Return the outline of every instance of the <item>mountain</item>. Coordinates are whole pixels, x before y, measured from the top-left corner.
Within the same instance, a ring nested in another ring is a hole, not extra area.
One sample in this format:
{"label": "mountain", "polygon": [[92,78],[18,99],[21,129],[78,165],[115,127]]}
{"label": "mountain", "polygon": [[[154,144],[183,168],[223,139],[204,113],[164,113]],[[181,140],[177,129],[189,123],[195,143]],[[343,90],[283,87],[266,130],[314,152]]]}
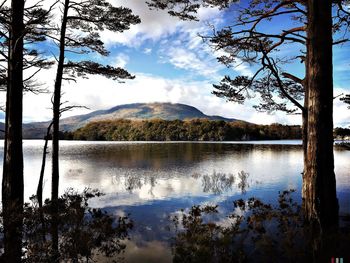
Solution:
{"label": "mountain", "polygon": [[75,116],[62,119],[61,124],[63,129],[68,130],[73,130],[83,126],[88,123],[94,121],[122,119],[142,120],[149,119],[154,119],[173,120],[177,119],[182,120],[200,118],[214,120],[234,121],[237,119],[230,119],[218,116],[210,116],[206,115],[195,107],[183,104],[175,103],[177,104],[167,103],[136,103],[130,104],[120,105],[107,110],[101,110],[92,112],[88,114]]}
{"label": "mountain", "polygon": [[[62,131],[72,131],[84,126],[85,125],[90,122],[100,121],[105,120],[126,119],[138,120],[153,119],[175,120],[176,119],[182,120],[189,119],[198,119],[221,120],[230,122],[238,120],[219,116],[210,116],[206,115],[195,107],[183,104],[175,103],[176,104],[168,103],[134,103],[132,104],[121,105],[105,110],[99,110],[87,114],[74,116],[62,119],[60,125]],[[35,122],[23,124],[23,138],[42,138],[46,132],[49,122]]]}

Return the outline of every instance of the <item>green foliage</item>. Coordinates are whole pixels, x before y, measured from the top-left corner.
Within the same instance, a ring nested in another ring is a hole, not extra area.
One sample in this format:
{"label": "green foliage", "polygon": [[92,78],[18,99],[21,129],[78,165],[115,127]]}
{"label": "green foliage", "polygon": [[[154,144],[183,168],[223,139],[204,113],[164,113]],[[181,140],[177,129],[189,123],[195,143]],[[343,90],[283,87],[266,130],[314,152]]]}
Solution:
{"label": "green foliage", "polygon": [[[121,253],[125,249],[125,245],[121,242],[128,237],[128,232],[133,226],[132,221],[127,217],[121,217],[117,218],[102,211],[101,209],[89,207],[88,202],[91,198],[98,197],[102,194],[98,190],[85,189],[82,193],[78,193],[72,189],[68,189],[59,200],[59,245],[60,261],[65,262],[87,262],[97,256],[114,257]],[[23,234],[24,262],[50,262],[52,255],[51,239],[50,235],[51,213],[52,210],[50,201],[46,200],[45,205],[40,209],[35,197],[31,198],[32,203],[26,203],[24,206],[24,223]]]}
{"label": "green foliage", "polygon": [[244,140],[279,139],[297,139],[301,138],[300,126],[287,126],[278,124],[266,125],[257,125],[240,122],[213,121],[205,119],[196,119],[184,121],[178,120],[169,121],[160,119],[137,121],[121,119],[114,121],[107,121],[93,122],[71,133],[67,133],[64,135],[66,139],[72,138],[76,140],[103,140],[126,141],[221,141]]}

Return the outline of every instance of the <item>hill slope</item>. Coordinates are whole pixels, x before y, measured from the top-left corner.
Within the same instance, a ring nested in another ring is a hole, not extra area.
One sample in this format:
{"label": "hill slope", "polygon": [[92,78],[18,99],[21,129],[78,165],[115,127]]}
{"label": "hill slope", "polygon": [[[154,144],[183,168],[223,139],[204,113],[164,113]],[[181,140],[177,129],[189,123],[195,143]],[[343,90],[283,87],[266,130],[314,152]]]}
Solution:
{"label": "hill slope", "polygon": [[135,103],[133,104],[120,105],[107,110],[103,110],[92,112],[88,114],[75,116],[63,119],[60,123],[70,131],[73,127],[75,128],[81,127],[86,124],[93,121],[125,119],[140,120],[153,119],[174,120],[178,119],[180,120],[202,118],[213,120],[235,121],[237,119],[230,119],[218,116],[208,116],[196,108],[188,105],[183,104],[161,103]]}
{"label": "hill slope", "polygon": [[[167,103],[136,103],[121,105],[105,110],[99,110],[87,114],[74,116],[62,119],[60,125],[62,131],[72,131],[84,126],[88,123],[97,121],[122,119],[143,120],[154,119],[173,120],[177,119],[181,120],[190,119],[197,119],[222,120],[231,122],[238,120],[216,116],[208,116],[196,108],[188,105],[176,103],[177,104]],[[43,138],[43,137],[50,122],[35,122],[33,123],[27,123],[23,125],[24,138]]]}

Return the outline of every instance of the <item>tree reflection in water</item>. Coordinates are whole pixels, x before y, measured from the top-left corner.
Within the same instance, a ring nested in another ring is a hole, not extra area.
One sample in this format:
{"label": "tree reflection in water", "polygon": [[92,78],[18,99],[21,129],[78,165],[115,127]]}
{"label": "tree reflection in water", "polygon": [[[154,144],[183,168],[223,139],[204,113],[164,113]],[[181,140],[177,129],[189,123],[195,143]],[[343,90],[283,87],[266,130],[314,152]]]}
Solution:
{"label": "tree reflection in water", "polygon": [[200,263],[207,262],[213,263],[220,262],[330,262],[332,257],[346,257],[350,255],[346,244],[350,244],[349,225],[337,231],[323,233],[322,247],[317,250],[313,250],[314,235],[308,225],[304,223],[301,208],[291,197],[293,190],[280,193],[277,206],[272,206],[252,197],[247,200],[240,199],[234,202],[234,212],[221,221],[215,221],[219,212],[218,206],[194,206],[188,211],[181,210],[181,213],[172,217],[176,234],[172,242],[173,262],[196,262]]}
{"label": "tree reflection in water", "polygon": [[232,173],[227,175],[223,173],[218,173],[214,172],[213,174],[209,175],[203,175],[202,178],[203,192],[207,193],[210,192],[214,194],[220,194],[227,191],[232,189],[232,187],[235,182],[235,177]]}
{"label": "tree reflection in water", "polygon": [[[202,180],[203,193],[210,193],[218,195],[231,190],[236,186],[241,192],[241,194],[246,194],[246,189],[250,187],[249,182],[248,184],[249,173],[242,171],[237,173],[237,175],[229,173],[229,174],[214,171],[212,174],[204,174],[194,173],[191,177],[197,180]],[[130,194],[135,190],[139,190],[145,185],[150,185],[149,192],[152,196],[153,190],[157,183],[157,176],[143,176],[139,174],[126,174],[124,183],[125,188]],[[234,184],[237,182],[237,185]]]}
{"label": "tree reflection in water", "polygon": [[242,195],[246,193],[246,188],[250,187],[247,180],[249,176],[249,173],[242,171],[237,173],[237,177],[233,174],[218,173],[214,171],[213,173],[209,175],[207,174],[202,176],[197,174],[196,173],[196,178],[202,178],[203,192],[207,193],[220,194],[226,192],[227,192],[232,189],[237,179],[238,179],[237,188],[241,191]]}
{"label": "tree reflection in water", "polygon": [[137,190],[141,189],[143,185],[147,185],[148,183],[150,186],[149,193],[151,196],[155,196],[153,194],[153,190],[155,186],[157,181],[156,176],[144,176],[137,174],[132,174],[128,175],[125,175],[125,189],[130,193],[131,193],[135,190]]}
{"label": "tree reflection in water", "polygon": [[[113,215],[110,215],[100,209],[88,207],[88,202],[91,198],[102,196],[98,190],[85,189],[82,193],[78,193],[72,189],[68,189],[65,193],[59,200],[59,242],[60,262],[92,262],[97,257],[111,258],[117,260],[120,253],[125,250],[125,245],[122,241],[128,238],[128,232],[133,226],[133,222],[127,217],[121,217],[117,218]],[[52,256],[50,230],[51,204],[47,199],[41,210],[38,205],[35,197],[31,197],[31,203],[25,203],[24,211],[23,256],[24,262],[51,262]]]}
{"label": "tree reflection in water", "polygon": [[243,171],[242,171],[238,173],[238,177],[240,181],[239,180],[238,187],[241,191],[242,194],[246,194],[246,188],[249,188],[249,184],[248,184],[247,180],[249,176],[249,174]]}
{"label": "tree reflection in water", "polygon": [[[349,250],[347,246],[350,242],[349,221],[337,231],[323,234],[322,247],[316,251],[312,249],[313,237],[312,232],[304,222],[300,206],[292,198],[293,190],[280,193],[277,206],[264,203],[258,199],[254,198],[236,200],[233,204],[233,212],[224,218],[220,214],[220,206],[194,206],[188,210],[182,210],[172,217],[174,235],[171,240],[172,256],[172,262],[196,262],[200,263],[243,262],[329,262],[332,257],[338,257],[349,258]],[[110,215],[99,209],[93,209],[88,206],[88,201],[92,198],[101,196],[100,192],[87,189],[81,194],[69,189],[60,199],[60,262],[90,262],[94,260],[98,262],[119,262],[128,242],[124,242],[128,237],[128,232],[134,225],[128,217],[120,217],[116,220],[115,215]],[[32,198],[32,203],[25,205],[23,256],[23,262],[50,262],[51,257],[50,228],[50,203],[46,202],[41,212],[38,207],[36,201]],[[242,193],[249,174],[240,171],[237,176],[214,173],[210,175],[195,175],[198,179],[202,178],[203,186],[209,192],[218,193],[229,188],[237,183],[242,185]],[[140,186],[139,182],[131,185]],[[130,182],[136,179],[132,177]],[[43,221],[41,216],[43,212]]]}

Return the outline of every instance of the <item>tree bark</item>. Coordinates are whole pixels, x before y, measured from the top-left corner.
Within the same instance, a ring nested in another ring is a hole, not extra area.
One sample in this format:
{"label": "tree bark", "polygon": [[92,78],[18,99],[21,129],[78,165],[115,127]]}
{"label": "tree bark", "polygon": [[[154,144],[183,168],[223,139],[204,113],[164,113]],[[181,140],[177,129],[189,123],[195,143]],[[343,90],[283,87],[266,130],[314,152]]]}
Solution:
{"label": "tree bark", "polygon": [[4,256],[7,262],[20,262],[21,258],[22,242],[23,201],[23,193],[24,189],[23,176],[23,160],[22,137],[22,121],[23,99],[23,44],[24,26],[23,22],[24,6],[24,0],[13,1],[11,3],[11,20],[9,34],[8,69],[8,76],[6,109],[5,136],[4,157],[3,170],[2,193],[3,214],[4,226],[4,244],[5,252]]}
{"label": "tree bark", "polygon": [[307,184],[304,183],[306,171],[307,170],[308,158],[307,154],[308,134],[308,114],[309,92],[308,80],[309,76],[309,67],[308,62],[310,45],[309,40],[307,40],[306,47],[306,58],[304,64],[305,62],[305,76],[303,81],[304,93],[304,104],[302,114],[302,136],[303,158],[303,171],[302,176],[303,180],[302,191],[302,198],[304,198],[304,193],[307,189],[305,187]]}
{"label": "tree bark", "polygon": [[[307,144],[308,140],[307,136],[308,130],[308,114],[306,108],[307,110],[307,102],[305,99],[304,107],[306,107],[304,111],[302,113],[302,138],[303,156],[303,161],[304,165],[303,174],[305,174],[307,167],[307,162],[308,164],[307,157]],[[305,94],[306,96],[306,91]]]}
{"label": "tree bark", "polygon": [[59,256],[58,249],[58,206],[59,184],[59,125],[60,117],[61,95],[61,90],[63,74],[64,63],[65,57],[65,42],[67,22],[68,10],[69,4],[69,0],[65,0],[64,4],[60,35],[59,52],[59,57],[54,90],[53,113],[53,122],[52,145],[52,189],[51,193],[52,209],[52,247],[54,256],[54,260],[57,261]]}
{"label": "tree bark", "polygon": [[336,195],[336,183],[334,169],[333,142],[333,88],[332,43],[332,0],[326,0],[322,1],[316,0],[308,0],[308,23],[307,32],[310,45],[308,57],[308,124],[307,147],[307,162],[306,171],[304,176],[303,187],[304,208],[306,219],[312,223],[317,223],[323,229],[328,229],[337,225],[338,221],[338,201]]}

